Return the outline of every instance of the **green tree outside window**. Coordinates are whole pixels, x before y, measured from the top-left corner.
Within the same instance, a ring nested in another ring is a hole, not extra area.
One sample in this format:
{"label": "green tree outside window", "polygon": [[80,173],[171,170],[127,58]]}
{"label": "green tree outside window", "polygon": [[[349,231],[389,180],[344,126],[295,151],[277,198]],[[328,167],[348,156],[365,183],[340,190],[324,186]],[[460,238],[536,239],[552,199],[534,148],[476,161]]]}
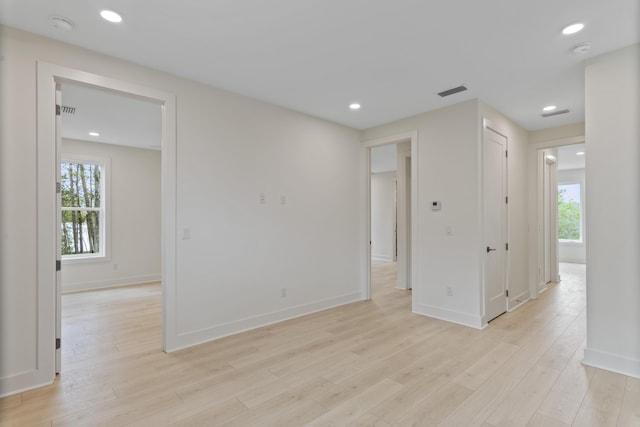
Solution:
{"label": "green tree outside window", "polygon": [[62,255],[97,254],[101,252],[101,221],[103,209],[101,204],[102,194],[102,165],[71,162],[62,162],[61,167],[62,227],[61,239],[62,249]]}
{"label": "green tree outside window", "polygon": [[558,234],[560,240],[564,240],[581,241],[581,214],[580,191],[580,184],[567,184],[558,186]]}

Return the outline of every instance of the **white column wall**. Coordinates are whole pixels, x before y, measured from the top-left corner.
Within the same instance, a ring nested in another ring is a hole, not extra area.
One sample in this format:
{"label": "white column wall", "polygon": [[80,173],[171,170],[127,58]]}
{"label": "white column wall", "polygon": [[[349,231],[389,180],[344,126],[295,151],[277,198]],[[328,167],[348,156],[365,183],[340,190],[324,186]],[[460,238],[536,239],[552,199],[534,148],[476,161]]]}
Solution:
{"label": "white column wall", "polygon": [[586,217],[589,242],[587,249],[587,344],[584,361],[587,364],[640,378],[640,119],[640,45],[636,45],[596,58],[586,68],[586,134],[587,154],[586,161],[587,179],[586,188],[588,204]]}

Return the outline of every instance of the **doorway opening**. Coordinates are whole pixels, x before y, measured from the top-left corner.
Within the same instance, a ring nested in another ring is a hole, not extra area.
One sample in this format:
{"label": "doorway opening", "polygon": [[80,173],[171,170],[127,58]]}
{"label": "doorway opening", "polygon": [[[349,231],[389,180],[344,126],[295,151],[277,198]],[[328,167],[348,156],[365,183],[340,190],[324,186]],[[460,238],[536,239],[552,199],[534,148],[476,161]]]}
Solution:
{"label": "doorway opening", "polygon": [[[95,87],[65,81],[57,85],[60,112],[57,129],[57,174],[60,190],[58,194],[59,256],[62,266],[57,278],[57,325],[56,372],[60,373],[63,363],[73,365],[115,350],[123,352],[130,341],[139,349],[145,343],[157,349],[161,348],[161,318],[159,310],[141,310],[139,305],[145,298],[152,300],[161,297],[161,210],[161,178],[162,112],[160,104],[124,93],[116,93]],[[133,327],[143,322],[145,328]],[[116,322],[112,317],[114,312],[118,313]],[[137,289],[123,289],[135,285]]]}
{"label": "doorway opening", "polygon": [[57,190],[62,186],[60,172],[62,141],[60,118],[56,110],[62,110],[62,94],[60,88],[66,84],[74,84],[153,103],[161,108],[161,146],[162,152],[160,169],[161,183],[161,286],[162,348],[165,352],[177,349],[176,316],[174,301],[176,297],[176,95],[159,90],[94,74],[43,62],[37,62],[37,202],[38,206],[37,217],[38,224],[37,243],[38,250],[37,263],[37,298],[39,302],[37,328],[38,343],[37,348],[37,370],[33,375],[35,383],[50,383],[60,367],[60,352],[55,348],[65,344],[60,342],[61,322],[61,274],[59,268],[62,264],[61,253],[61,197]]}
{"label": "doorway opening", "polygon": [[377,301],[392,300],[394,295],[406,298],[406,292],[412,289],[412,232],[413,210],[415,195],[415,156],[417,135],[413,133],[379,140],[366,142],[367,160],[368,203],[367,222],[368,244],[366,297]]}
{"label": "doorway opening", "polygon": [[581,143],[547,148],[539,150],[538,157],[545,160],[540,169],[542,177],[540,181],[542,188],[542,249],[543,255],[541,265],[541,285],[546,285],[550,283],[557,283],[561,281],[561,265],[571,264],[586,265],[586,244],[587,240],[585,222],[586,201],[585,197],[586,173],[585,163],[586,151],[586,143]]}

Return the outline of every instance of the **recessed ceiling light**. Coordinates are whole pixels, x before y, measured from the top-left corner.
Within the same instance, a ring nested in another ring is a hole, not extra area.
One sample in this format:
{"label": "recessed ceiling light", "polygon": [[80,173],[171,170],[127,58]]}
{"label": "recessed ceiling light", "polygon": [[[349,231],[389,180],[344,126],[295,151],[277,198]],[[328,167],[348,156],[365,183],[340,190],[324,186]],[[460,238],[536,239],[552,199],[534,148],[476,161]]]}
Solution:
{"label": "recessed ceiling light", "polygon": [[357,110],[361,108],[361,105],[358,103],[354,103],[350,104],[349,108],[353,110]]}
{"label": "recessed ceiling light", "polygon": [[92,136],[96,137],[101,135],[97,132],[89,132],[90,137],[91,136]]}
{"label": "recessed ceiling light", "polygon": [[586,154],[583,152],[577,152],[576,155],[580,156]]}
{"label": "recessed ceiling light", "polygon": [[543,108],[543,111],[552,111],[556,109],[557,107],[554,105],[548,105]]}
{"label": "recessed ceiling light", "polygon": [[109,10],[102,10],[100,13],[101,17],[106,20],[113,23],[118,23],[122,21],[122,17],[117,13],[113,11]]}
{"label": "recessed ceiling light", "polygon": [[571,35],[576,33],[580,31],[586,26],[582,23],[575,23],[570,25],[569,25],[562,30],[562,34],[567,35]]}
{"label": "recessed ceiling light", "polygon": [[69,19],[59,16],[54,16],[50,18],[51,22],[56,29],[64,31],[71,31],[73,28],[73,23]]}

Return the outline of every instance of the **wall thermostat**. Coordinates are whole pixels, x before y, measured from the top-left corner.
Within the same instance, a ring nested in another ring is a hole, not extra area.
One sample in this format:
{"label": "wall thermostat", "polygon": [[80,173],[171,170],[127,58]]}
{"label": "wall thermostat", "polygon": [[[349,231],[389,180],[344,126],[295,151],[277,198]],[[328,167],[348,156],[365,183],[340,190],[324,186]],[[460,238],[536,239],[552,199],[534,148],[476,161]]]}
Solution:
{"label": "wall thermostat", "polygon": [[432,201],[431,211],[440,211],[441,209],[441,202],[439,201]]}

